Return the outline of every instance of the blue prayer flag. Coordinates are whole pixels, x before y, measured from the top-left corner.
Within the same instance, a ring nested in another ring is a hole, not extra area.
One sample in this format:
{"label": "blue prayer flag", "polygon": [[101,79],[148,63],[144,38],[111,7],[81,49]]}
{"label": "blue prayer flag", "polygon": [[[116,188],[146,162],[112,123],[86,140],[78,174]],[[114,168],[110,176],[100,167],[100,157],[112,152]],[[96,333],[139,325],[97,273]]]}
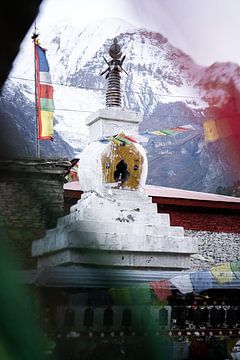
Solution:
{"label": "blue prayer flag", "polygon": [[198,272],[191,273],[190,276],[194,292],[196,292],[198,293],[205,290],[212,288],[213,282],[213,278],[211,273],[209,272],[211,271],[196,271]]}

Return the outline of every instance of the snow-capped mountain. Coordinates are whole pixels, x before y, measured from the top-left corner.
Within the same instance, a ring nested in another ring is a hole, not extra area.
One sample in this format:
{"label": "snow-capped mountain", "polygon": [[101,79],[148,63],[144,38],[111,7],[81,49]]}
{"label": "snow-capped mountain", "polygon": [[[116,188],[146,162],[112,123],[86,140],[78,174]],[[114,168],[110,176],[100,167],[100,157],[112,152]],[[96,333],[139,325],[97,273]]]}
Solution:
{"label": "snow-capped mountain", "polygon": [[[55,115],[55,134],[58,134],[58,148],[61,155],[63,148],[67,156],[76,156],[87,142],[88,130],[85,125],[86,117],[100,108],[105,107],[105,96],[106,80],[98,75],[106,66],[102,56],[108,57],[108,49],[116,35],[126,57],[124,67],[128,74],[122,74],[123,106],[129,109],[144,112],[144,120],[139,130],[157,130],[190,124],[194,125],[194,131],[187,134],[179,134],[173,137],[151,137],[146,144],[149,160],[149,183],[203,191],[215,191],[216,187],[232,181],[222,158],[222,147],[215,144],[214,156],[209,155],[209,145],[204,142],[202,124],[210,112],[212,117],[220,116],[218,110],[225,106],[233,97],[239,97],[239,77],[240,69],[238,65],[230,63],[216,63],[207,68],[197,65],[188,55],[172,46],[163,35],[143,29],[138,29],[120,19],[103,19],[84,28],[73,27],[64,22],[41,33],[42,46],[48,49],[47,54],[54,87]],[[29,34],[22,46],[22,51],[15,62],[10,81],[6,83],[0,111],[4,109],[11,119],[12,115],[9,104],[15,99],[22,118],[27,117],[32,126],[27,125],[26,118],[20,124],[15,117],[16,127],[27,142],[25,129],[34,128],[34,110],[33,53]],[[66,143],[69,148],[66,152]],[[48,155],[52,155],[50,149]]]}

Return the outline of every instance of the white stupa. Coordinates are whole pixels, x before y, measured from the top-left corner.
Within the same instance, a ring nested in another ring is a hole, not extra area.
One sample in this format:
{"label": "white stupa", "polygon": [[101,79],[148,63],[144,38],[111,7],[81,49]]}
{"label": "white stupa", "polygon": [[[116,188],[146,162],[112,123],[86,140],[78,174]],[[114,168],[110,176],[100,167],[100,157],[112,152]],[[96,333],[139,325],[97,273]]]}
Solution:
{"label": "white stupa", "polygon": [[90,144],[82,151],[81,156],[79,170],[80,188],[84,191],[92,191],[90,190],[102,191],[106,188],[117,188],[135,190],[139,190],[143,189],[146,181],[148,168],[146,152],[143,147],[135,140],[138,136],[138,125],[142,118],[141,114],[119,108],[108,108],[99,111],[87,119],[87,125],[89,126],[90,140]]}
{"label": "white stupa", "polygon": [[32,255],[38,258],[38,267],[58,265],[81,264],[134,268],[176,269],[185,269],[189,268],[190,255],[197,252],[197,241],[184,236],[184,228],[170,226],[169,214],[158,214],[157,209],[157,204],[153,204],[144,191],[145,182],[147,177],[147,158],[144,148],[137,142],[138,134],[138,125],[142,118],[141,114],[121,108],[120,77],[123,61],[121,49],[115,40],[109,52],[112,59],[108,63],[107,73],[108,83],[106,109],[99,110],[86,120],[89,127],[90,143],[81,154],[79,165],[80,188],[85,192],[76,205],[72,206],[70,214],[59,219],[56,228],[48,231],[44,238],[33,242]]}

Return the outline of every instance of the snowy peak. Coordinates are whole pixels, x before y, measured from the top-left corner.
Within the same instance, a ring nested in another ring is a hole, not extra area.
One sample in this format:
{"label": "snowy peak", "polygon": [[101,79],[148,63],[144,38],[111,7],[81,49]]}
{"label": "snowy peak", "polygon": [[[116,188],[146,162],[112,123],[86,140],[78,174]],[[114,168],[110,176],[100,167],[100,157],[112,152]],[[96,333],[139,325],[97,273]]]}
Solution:
{"label": "snowy peak", "polygon": [[[216,63],[207,68],[198,65],[186,54],[179,49],[173,47],[163,35],[146,29],[138,29],[124,20],[116,18],[106,18],[92,23],[84,27],[80,26],[73,26],[65,19],[56,25],[42,31],[40,37],[43,46],[48,49],[47,54],[52,78],[54,83],[67,85],[88,91],[96,89],[103,89],[106,83],[104,77],[98,76],[105,66],[103,56],[108,57],[108,51],[114,37],[117,37],[122,47],[123,54],[127,54],[124,66],[129,75],[122,74],[122,84],[124,92],[124,105],[130,109],[151,113],[159,103],[168,103],[176,101],[180,101],[194,109],[205,108],[209,105],[220,106],[226,99],[226,93],[230,91],[229,85],[230,79],[236,90],[240,89],[240,69],[236,64],[224,63]],[[33,49],[30,45],[30,35],[23,45],[23,52],[17,61],[13,73],[22,77],[33,78]],[[56,97],[60,101],[68,91],[58,87]],[[104,93],[98,93],[98,97],[101,104]],[[83,106],[77,105],[81,98],[74,102],[78,108]],[[58,103],[56,108],[62,108]],[[86,99],[85,93],[82,100]]]}
{"label": "snowy peak", "polygon": [[[96,21],[84,27],[78,26],[80,27],[73,26],[64,19],[56,25],[49,28],[47,34],[45,28],[40,34],[40,41],[42,46],[48,50],[47,55],[50,66],[53,81],[60,81],[64,82],[67,78],[76,72],[88,62],[89,62],[97,51],[109,37],[113,38],[120,33],[134,28],[131,24],[121,19],[110,18]],[[30,38],[32,31],[30,30],[28,35],[25,40],[22,47],[22,53],[17,57],[13,71],[13,73],[31,76],[33,69],[33,51]]]}
{"label": "snowy peak", "polygon": [[240,69],[239,65],[232,63],[228,62],[222,63],[215,62],[210,66],[205,69],[202,76],[196,85],[200,90],[202,94],[210,106],[214,106],[219,107],[226,105],[231,97],[239,97],[240,87]]}
{"label": "snowy peak", "polygon": [[[164,186],[184,188],[201,191],[214,191],[217,187],[239,176],[228,169],[227,165],[222,164],[223,148],[216,141],[214,156],[209,155],[208,145],[204,140],[202,124],[208,117],[217,118],[225,112],[236,111],[236,99],[240,98],[240,69],[238,65],[229,63],[216,63],[206,68],[198,65],[185,53],[171,45],[163,35],[146,29],[138,29],[120,19],[104,19],[84,27],[72,26],[70,22],[64,20],[56,26],[40,29],[40,39],[43,47],[48,49],[47,56],[54,85],[55,119],[55,133],[54,146],[46,148],[46,152],[50,157],[53,152],[76,155],[88,141],[88,130],[84,124],[87,116],[105,106],[105,97],[106,79],[99,74],[106,68],[103,56],[109,59],[108,51],[116,35],[126,57],[123,66],[129,75],[122,73],[122,81],[123,107],[143,113],[144,117],[140,131],[167,129],[190,124],[194,128],[193,133],[164,137],[152,136],[148,139],[146,147],[148,152],[149,168],[149,183]],[[22,133],[27,154],[31,135],[33,145],[34,111],[34,66],[33,45],[31,39],[32,28],[22,46],[22,51],[15,63],[14,71],[10,74],[16,78],[6,84],[7,90],[2,98],[1,115],[6,125],[6,134],[10,133],[9,125],[15,126],[15,133]],[[230,118],[226,115],[225,122]]]}
{"label": "snowy peak", "polygon": [[[59,31],[55,31],[55,36],[50,45],[51,51],[50,55],[58,61],[52,67],[53,72],[58,79],[60,78],[64,80],[63,72],[68,77],[79,71],[83,67],[92,59],[97,51],[103,44],[109,36],[114,37],[121,32],[126,31],[131,25],[121,20],[107,19],[101,21],[95,22],[84,28],[74,30],[70,28],[63,32],[60,28]],[[63,70],[59,71],[59,66]]]}

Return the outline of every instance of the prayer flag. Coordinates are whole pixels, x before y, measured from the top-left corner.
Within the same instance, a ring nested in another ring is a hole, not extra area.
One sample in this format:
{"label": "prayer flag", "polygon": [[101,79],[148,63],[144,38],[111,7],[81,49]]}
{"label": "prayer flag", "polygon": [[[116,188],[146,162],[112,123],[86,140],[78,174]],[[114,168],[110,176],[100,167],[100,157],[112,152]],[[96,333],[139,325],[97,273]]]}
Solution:
{"label": "prayer flag", "polygon": [[191,125],[184,125],[182,126],[178,126],[174,128],[165,129],[157,130],[147,130],[140,133],[141,134],[146,136],[147,135],[167,136],[174,136],[180,133],[183,133],[187,131],[198,131]]}
{"label": "prayer flag", "polygon": [[203,124],[205,140],[207,142],[211,142],[215,141],[219,139],[219,135],[216,123],[216,120],[208,120],[203,123]]}
{"label": "prayer flag", "polygon": [[176,131],[171,129],[165,129],[161,130],[162,133],[166,135],[175,135],[176,133]]}
{"label": "prayer flag", "polygon": [[179,132],[183,132],[191,130],[195,130],[194,129],[193,127],[185,126],[180,126],[178,127],[170,129],[173,131]]}
{"label": "prayer flag", "polygon": [[231,135],[232,133],[229,123],[225,120],[223,119],[209,119],[204,122],[203,125],[205,140],[207,142],[213,142],[219,140],[217,139],[225,138]]}
{"label": "prayer flag", "polygon": [[232,271],[237,279],[240,279],[240,261],[236,261],[238,262],[232,262],[230,263],[230,267]]}
{"label": "prayer flag", "polygon": [[163,280],[155,282],[150,282],[150,287],[158,298],[161,300],[164,300],[170,296],[171,296],[172,292],[170,288],[170,284],[168,280],[166,279],[164,280]]}
{"label": "prayer flag", "polygon": [[113,288],[109,289],[109,292],[113,301],[114,305],[132,305],[133,303],[132,295],[130,289],[128,288]]}
{"label": "prayer flag", "polygon": [[213,280],[212,274],[208,271],[197,271],[195,272],[190,274],[191,281],[193,286],[194,292],[198,292],[196,293],[212,288],[212,284]]}
{"label": "prayer flag", "polygon": [[135,305],[151,304],[151,291],[149,285],[148,285],[143,284],[138,286],[130,288],[131,296],[132,294],[133,304]]}
{"label": "prayer flag", "polygon": [[168,135],[162,131],[158,130],[154,130],[156,131],[150,131],[149,133],[151,134],[163,136],[164,136]]}
{"label": "prayer flag", "polygon": [[53,140],[53,119],[54,109],[53,92],[53,88],[51,84],[51,77],[49,73],[49,65],[46,56],[46,50],[41,47],[36,40],[35,45],[35,51],[36,73],[36,86],[37,102],[38,122],[38,126],[39,130],[38,135],[38,139],[43,140]]}
{"label": "prayer flag", "polygon": [[180,292],[184,294],[193,292],[193,288],[192,283],[190,278],[190,274],[186,274],[182,275],[179,275],[174,277],[168,280],[180,291]]}
{"label": "prayer flag", "polygon": [[225,263],[227,264],[223,264],[216,266],[212,267],[210,270],[214,277],[218,283],[222,283],[231,282],[233,279],[233,273],[232,271],[229,263]]}

